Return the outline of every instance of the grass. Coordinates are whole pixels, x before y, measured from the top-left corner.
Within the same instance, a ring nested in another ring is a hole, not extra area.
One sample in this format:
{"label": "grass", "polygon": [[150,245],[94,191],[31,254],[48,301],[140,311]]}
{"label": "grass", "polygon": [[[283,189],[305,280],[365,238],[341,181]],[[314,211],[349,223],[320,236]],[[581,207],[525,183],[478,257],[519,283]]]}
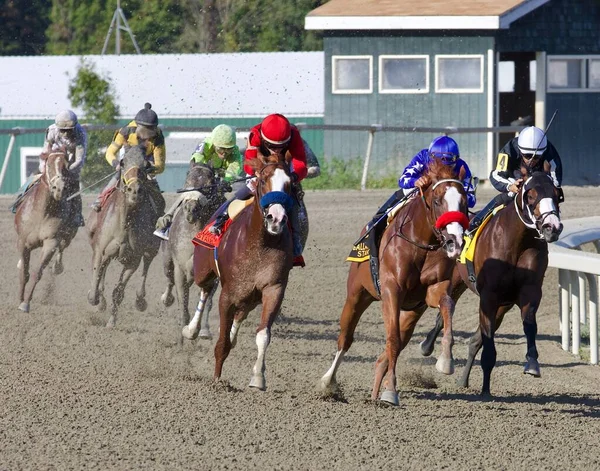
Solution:
{"label": "grass", "polygon": [[[302,185],[305,190],[332,189],[360,189],[360,185],[363,171],[363,159],[359,158],[351,160],[334,159],[321,162],[321,175],[317,178],[303,180]],[[373,174],[369,174],[367,178],[367,188],[372,189],[397,189],[398,184],[397,181],[399,175],[395,173],[391,175],[383,176]]]}

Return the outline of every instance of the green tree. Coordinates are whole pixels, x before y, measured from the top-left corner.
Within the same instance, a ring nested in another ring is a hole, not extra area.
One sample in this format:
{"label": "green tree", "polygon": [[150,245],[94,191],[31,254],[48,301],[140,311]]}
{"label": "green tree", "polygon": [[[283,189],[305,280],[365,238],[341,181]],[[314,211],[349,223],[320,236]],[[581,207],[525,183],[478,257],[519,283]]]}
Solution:
{"label": "green tree", "polygon": [[[116,118],[119,114],[119,110],[109,78],[104,78],[97,73],[93,64],[82,59],[79,66],[77,74],[69,84],[69,98],[73,107],[82,108],[85,122],[89,124],[116,124]],[[88,142],[87,161],[82,172],[82,184],[87,186],[106,175],[111,170],[104,157],[104,150],[112,140],[115,131],[109,130],[105,131],[93,131],[88,133]]]}
{"label": "green tree", "polygon": [[0,55],[38,55],[43,53],[46,40],[44,32],[50,23],[49,14],[49,2],[41,0],[10,0],[2,2],[0,10]]}

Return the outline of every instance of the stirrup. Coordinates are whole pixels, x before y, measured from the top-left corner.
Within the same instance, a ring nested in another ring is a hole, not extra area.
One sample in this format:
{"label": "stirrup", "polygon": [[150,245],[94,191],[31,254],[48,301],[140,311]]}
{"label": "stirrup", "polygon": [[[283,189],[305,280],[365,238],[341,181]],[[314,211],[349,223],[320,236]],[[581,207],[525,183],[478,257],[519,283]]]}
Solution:
{"label": "stirrup", "polygon": [[156,229],[153,233],[153,234],[163,240],[168,241],[169,239],[169,235],[168,237],[169,232],[168,228],[164,229]]}
{"label": "stirrup", "polygon": [[216,225],[211,226],[208,230],[211,234],[217,235],[217,236],[222,234],[222,229],[215,224]]}
{"label": "stirrup", "polygon": [[90,208],[96,212],[100,212],[102,208],[102,206],[100,202],[99,201],[95,201],[91,204]]}

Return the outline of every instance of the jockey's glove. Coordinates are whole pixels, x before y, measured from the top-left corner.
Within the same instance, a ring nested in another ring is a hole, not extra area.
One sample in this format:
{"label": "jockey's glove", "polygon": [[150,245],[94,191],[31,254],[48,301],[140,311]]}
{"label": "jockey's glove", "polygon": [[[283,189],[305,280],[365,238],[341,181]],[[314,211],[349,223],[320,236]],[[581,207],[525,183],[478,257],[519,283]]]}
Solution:
{"label": "jockey's glove", "polygon": [[118,159],[114,159],[111,163],[112,167],[116,170],[119,165],[119,163],[120,163]]}

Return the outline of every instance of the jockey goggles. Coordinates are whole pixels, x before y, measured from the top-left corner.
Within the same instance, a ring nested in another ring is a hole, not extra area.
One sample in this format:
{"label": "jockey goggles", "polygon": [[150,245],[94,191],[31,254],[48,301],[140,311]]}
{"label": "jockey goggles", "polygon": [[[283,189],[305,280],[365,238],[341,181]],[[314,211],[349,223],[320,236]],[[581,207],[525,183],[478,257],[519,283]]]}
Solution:
{"label": "jockey goggles", "polygon": [[457,161],[458,157],[457,155],[448,153],[431,153],[430,155],[433,157],[440,159],[443,164],[448,165],[454,164]]}
{"label": "jockey goggles", "polygon": [[540,155],[534,154],[527,154],[521,153],[521,157],[524,161],[525,163],[529,165],[530,164],[537,161],[540,157]]}
{"label": "jockey goggles", "polygon": [[233,154],[233,148],[215,147],[215,149],[216,153],[220,156],[229,156]]}

